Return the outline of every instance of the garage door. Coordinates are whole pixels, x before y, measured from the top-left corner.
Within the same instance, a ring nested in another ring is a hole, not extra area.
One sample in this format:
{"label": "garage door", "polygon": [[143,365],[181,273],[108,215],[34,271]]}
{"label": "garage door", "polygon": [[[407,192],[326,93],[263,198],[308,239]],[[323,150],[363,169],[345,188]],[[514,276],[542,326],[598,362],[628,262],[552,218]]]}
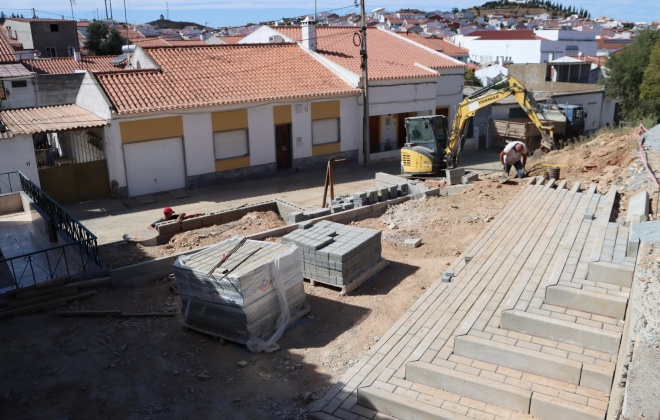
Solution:
{"label": "garage door", "polygon": [[171,190],[185,187],[185,172],[183,146],[183,142],[181,137],[167,139],[135,143],[124,145],[124,151],[129,197]]}

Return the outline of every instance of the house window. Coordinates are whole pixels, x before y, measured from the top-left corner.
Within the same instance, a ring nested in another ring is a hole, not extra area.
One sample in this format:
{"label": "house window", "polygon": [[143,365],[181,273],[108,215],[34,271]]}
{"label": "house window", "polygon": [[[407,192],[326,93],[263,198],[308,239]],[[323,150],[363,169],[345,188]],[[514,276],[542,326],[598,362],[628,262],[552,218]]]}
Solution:
{"label": "house window", "polygon": [[67,53],[68,57],[72,57],[74,56],[75,48],[71,46],[67,47]]}
{"label": "house window", "polygon": [[339,132],[339,118],[329,118],[325,119],[314,120],[312,123],[312,141],[313,145],[317,145],[338,142],[340,141]]}
{"label": "house window", "polygon": [[46,56],[49,57],[57,57],[57,53],[56,48],[52,47],[47,47],[46,50]]}
{"label": "house window", "polygon": [[12,88],[23,88],[27,87],[27,81],[25,80],[16,80],[18,81],[13,81],[11,82]]}
{"label": "house window", "polygon": [[57,32],[59,31],[59,27],[58,24],[50,24],[50,28],[51,32]]}
{"label": "house window", "polygon": [[248,138],[248,129],[239,129],[237,130],[223,131],[214,133],[214,141],[215,159],[217,160],[245,156],[249,155]]}

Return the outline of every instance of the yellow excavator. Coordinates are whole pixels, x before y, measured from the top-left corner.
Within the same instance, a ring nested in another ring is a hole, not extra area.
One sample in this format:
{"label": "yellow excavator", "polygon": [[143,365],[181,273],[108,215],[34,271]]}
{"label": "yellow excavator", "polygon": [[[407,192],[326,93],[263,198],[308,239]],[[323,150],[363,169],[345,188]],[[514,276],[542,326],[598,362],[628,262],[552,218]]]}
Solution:
{"label": "yellow excavator", "polygon": [[[422,176],[437,175],[441,170],[454,168],[458,165],[467,133],[469,119],[479,110],[512,95],[542,134],[541,149],[546,152],[552,149],[554,142],[553,127],[543,115],[543,111],[521,83],[513,77],[507,77],[501,81],[477,91],[463,100],[458,106],[451,131],[448,130],[447,118],[441,115],[410,117],[405,120],[406,130],[406,142],[401,151],[401,173],[408,176]],[[494,93],[487,93],[494,89],[498,91]]]}

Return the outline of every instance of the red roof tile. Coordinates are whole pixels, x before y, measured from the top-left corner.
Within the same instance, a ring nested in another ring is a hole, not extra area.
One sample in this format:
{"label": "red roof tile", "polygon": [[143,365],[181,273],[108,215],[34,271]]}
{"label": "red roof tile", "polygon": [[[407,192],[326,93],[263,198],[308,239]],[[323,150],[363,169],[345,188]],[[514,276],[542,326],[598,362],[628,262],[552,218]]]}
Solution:
{"label": "red roof tile", "polygon": [[411,40],[436,51],[443,53],[452,57],[467,57],[469,54],[469,50],[456,45],[440,38],[434,38],[426,37],[413,33],[399,33],[399,35],[406,37]]}
{"label": "red roof tile", "polygon": [[92,72],[96,72],[117,71],[122,69],[112,65],[110,61],[118,56],[83,56],[80,62],[76,61],[73,57],[49,58],[29,59],[21,60],[21,63],[27,68],[39,74],[67,74],[74,73],[79,70],[86,70]]}
{"label": "red roof tile", "polygon": [[0,31],[0,63],[13,63],[18,62],[14,54],[14,50],[10,44],[9,41],[4,32]]}
{"label": "red roof tile", "polygon": [[264,44],[260,45],[221,45],[201,47],[184,47],[150,48],[145,50],[160,67],[160,70],[133,70],[111,73],[95,73],[96,77],[113,104],[118,114],[126,114],[229,104],[327,96],[356,94],[360,91],[352,88],[295,44]]}
{"label": "red roof tile", "polygon": [[228,44],[236,44],[245,37],[243,36],[220,36],[216,37],[227,43]]}
{"label": "red roof tile", "polygon": [[543,39],[535,35],[533,30],[479,30],[481,31],[476,31],[469,34],[470,37],[480,37],[481,40],[538,40]]}
{"label": "red roof tile", "polygon": [[132,39],[132,44],[140,46],[144,48],[149,47],[162,47],[175,46],[179,47],[188,46],[204,46],[208,45],[204,42],[199,40],[176,40],[165,38],[153,38]]}
{"label": "red roof tile", "polygon": [[[414,44],[387,31],[374,28],[367,28],[367,45],[369,80],[385,80],[389,79],[426,77],[433,76],[430,72],[415,64],[416,63],[436,70],[463,67],[463,64],[418,47]],[[348,27],[317,27],[317,53],[351,71],[356,74],[361,75],[359,47],[355,46],[353,41],[356,28]],[[271,27],[275,30],[290,38],[300,42],[302,38],[302,27]]]}

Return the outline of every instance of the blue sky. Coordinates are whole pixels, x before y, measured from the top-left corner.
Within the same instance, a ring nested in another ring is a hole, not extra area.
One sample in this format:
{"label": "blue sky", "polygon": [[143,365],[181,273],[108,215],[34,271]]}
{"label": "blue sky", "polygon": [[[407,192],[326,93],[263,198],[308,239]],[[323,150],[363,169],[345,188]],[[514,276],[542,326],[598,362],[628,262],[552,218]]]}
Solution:
{"label": "blue sky", "polygon": [[[74,0],[73,11],[75,19],[92,19],[97,17],[105,18],[106,3],[112,6],[112,16],[117,20],[127,20],[131,23],[142,23],[158,19],[161,14],[167,16],[166,3],[169,9],[169,19],[177,21],[191,21],[213,27],[228,26],[239,26],[249,22],[255,22],[279,19],[283,17],[302,16],[313,13],[315,9],[319,11],[336,10],[339,15],[359,11],[353,0],[332,1],[318,0],[290,0],[271,1],[255,0],[236,1],[232,0]],[[578,9],[584,8],[590,11],[592,17],[603,16],[633,22],[643,22],[660,21],[660,7],[657,0],[577,0],[570,2],[563,2],[566,6],[573,5]],[[71,5],[69,0],[3,0],[0,9],[7,15],[14,13],[32,17],[31,8],[36,9],[37,16],[43,18],[57,18],[63,15],[67,18],[71,18]],[[393,12],[401,7],[416,8],[427,11],[459,9],[483,4],[485,0],[480,2],[462,1],[436,1],[420,0],[408,2],[400,0],[381,0],[372,2],[367,0],[366,7],[367,11],[382,7]]]}

